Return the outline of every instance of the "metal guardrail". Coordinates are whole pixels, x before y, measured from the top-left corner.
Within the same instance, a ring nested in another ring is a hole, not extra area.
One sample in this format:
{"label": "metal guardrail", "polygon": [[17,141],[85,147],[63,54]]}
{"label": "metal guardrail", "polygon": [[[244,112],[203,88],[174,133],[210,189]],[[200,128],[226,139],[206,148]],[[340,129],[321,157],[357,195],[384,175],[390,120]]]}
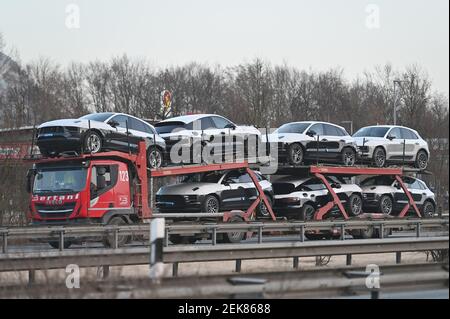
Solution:
{"label": "metal guardrail", "polygon": [[80,289],[67,289],[64,285],[47,283],[28,286],[17,286],[0,288],[0,298],[133,298],[176,298],[180,299],[193,298],[238,298],[242,296],[257,298],[323,298],[365,296],[374,296],[382,298],[384,293],[395,292],[412,292],[442,289],[448,289],[448,264],[427,263],[424,264],[388,265],[380,267],[380,289],[370,289],[366,287],[366,278],[368,274],[365,269],[360,267],[326,268],[297,271],[258,273],[248,274],[244,276],[236,275],[220,275],[192,277],[165,278],[157,284],[146,278],[124,280],[120,279],[84,283]]}
{"label": "metal guardrail", "polygon": [[[395,219],[357,220],[312,221],[304,222],[299,221],[281,222],[258,222],[236,223],[205,223],[167,224],[165,244],[167,247],[170,235],[182,235],[203,234],[211,237],[213,246],[216,244],[217,234],[237,232],[253,232],[257,234],[258,244],[263,242],[263,233],[280,232],[298,233],[300,243],[305,239],[305,232],[312,231],[340,231],[342,241],[347,231],[366,229],[372,227],[380,230],[380,236],[383,237],[384,229],[395,229],[404,228],[416,230],[415,237],[420,237],[424,228],[440,228],[445,227],[448,231],[449,219],[418,219]],[[63,242],[69,238],[100,238],[107,235],[114,235],[115,239],[119,234],[125,236],[149,236],[149,224],[140,224],[136,225],[116,226],[111,225],[103,226],[70,226],[66,227],[60,226],[42,227],[0,228],[0,238],[2,242],[2,253],[8,253],[8,239],[14,238],[23,239],[35,239],[59,241],[60,250],[64,250]]]}
{"label": "metal guardrail", "polygon": [[[328,241],[294,242],[251,244],[228,244],[213,246],[205,245],[175,246],[163,247],[163,263],[176,263],[264,259],[337,255],[370,254],[397,252],[423,251],[448,249],[449,236],[442,237],[412,238],[397,238],[339,241]],[[59,251],[33,252],[0,254],[0,271],[21,271],[47,269],[57,269],[64,268],[70,264],[76,264],[82,267],[95,267],[103,265],[114,266],[141,265],[149,263],[149,248],[140,247],[136,248],[102,249],[87,249]]]}

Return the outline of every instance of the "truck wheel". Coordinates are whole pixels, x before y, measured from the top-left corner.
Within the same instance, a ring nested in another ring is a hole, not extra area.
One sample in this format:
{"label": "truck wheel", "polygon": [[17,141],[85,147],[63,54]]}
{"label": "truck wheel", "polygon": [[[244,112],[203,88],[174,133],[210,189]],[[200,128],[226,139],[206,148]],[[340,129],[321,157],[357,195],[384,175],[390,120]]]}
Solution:
{"label": "truck wheel", "polygon": [[373,227],[369,227],[366,229],[360,229],[351,231],[352,236],[356,239],[369,239],[374,237],[375,233],[375,232]]}
{"label": "truck wheel", "polygon": [[290,164],[295,165],[301,165],[303,161],[304,156],[304,152],[302,146],[298,143],[294,143],[290,145],[288,149],[288,160]]}
{"label": "truck wheel", "polygon": [[383,148],[379,147],[378,147],[374,150],[373,157],[373,161],[375,166],[381,168],[385,166],[386,162],[386,153]]}
{"label": "truck wheel", "polygon": [[[227,233],[224,233],[223,235],[224,239],[224,243],[231,243],[236,244],[234,243],[239,243],[245,238],[246,234],[245,232],[231,232]],[[231,223],[236,223],[241,222],[244,220],[239,216],[234,216],[228,221]]]}
{"label": "truck wheel", "polygon": [[[103,243],[105,247],[111,248],[115,247],[115,236],[113,231],[112,233],[105,236],[103,240]],[[123,226],[128,224],[124,219],[118,216],[114,216],[108,223],[108,225]],[[120,232],[117,239],[117,247],[119,247],[123,246],[131,240],[131,236],[124,235],[120,235]]]}
{"label": "truck wheel", "polygon": [[349,213],[353,216],[357,216],[361,214],[362,210],[363,202],[362,197],[358,194],[352,194],[349,199],[348,202],[348,206],[347,206]]}
{"label": "truck wheel", "polygon": [[101,151],[102,147],[102,138],[97,132],[93,131],[88,131],[85,136],[84,141],[84,151],[88,153],[97,153]]}
{"label": "truck wheel", "polygon": [[[59,241],[52,241],[48,242],[48,243],[51,247],[55,249],[59,249],[60,248],[60,244]],[[64,241],[64,249],[68,249],[73,244],[71,243],[73,242],[65,240],[67,241]]]}
{"label": "truck wheel", "polygon": [[220,211],[220,205],[219,201],[216,197],[212,195],[208,195],[205,199],[203,205],[203,212],[208,213],[219,213]]}
{"label": "truck wheel", "polygon": [[349,147],[347,147],[343,149],[342,154],[342,162],[344,166],[354,166],[356,161],[356,154],[355,150]]}
{"label": "truck wheel", "polygon": [[428,156],[426,152],[422,150],[418,152],[416,156],[415,167],[421,170],[425,170],[427,168],[428,164]]}
{"label": "truck wheel", "polygon": [[197,240],[193,237],[184,237],[180,235],[176,234],[172,234],[174,235],[169,235],[169,239],[171,243],[175,245],[186,244],[194,244],[196,241]]}
{"label": "truck wheel", "polygon": [[147,152],[147,164],[148,168],[154,169],[159,168],[163,166],[163,155],[161,151],[157,148],[150,146],[148,151]]}
{"label": "truck wheel", "polygon": [[435,205],[431,202],[430,201],[426,201],[423,205],[421,211],[422,217],[425,218],[430,218],[434,216],[435,210]]}
{"label": "truck wheel", "polygon": [[389,215],[392,213],[393,209],[393,201],[391,197],[387,195],[383,195],[380,200],[379,205],[380,206],[379,208],[382,214]]}
{"label": "truck wheel", "polygon": [[[268,209],[263,201],[261,201],[256,210],[258,216],[261,217],[269,217],[270,215],[270,213]],[[266,197],[268,201],[270,206],[272,207],[272,201],[270,197],[266,195]]]}

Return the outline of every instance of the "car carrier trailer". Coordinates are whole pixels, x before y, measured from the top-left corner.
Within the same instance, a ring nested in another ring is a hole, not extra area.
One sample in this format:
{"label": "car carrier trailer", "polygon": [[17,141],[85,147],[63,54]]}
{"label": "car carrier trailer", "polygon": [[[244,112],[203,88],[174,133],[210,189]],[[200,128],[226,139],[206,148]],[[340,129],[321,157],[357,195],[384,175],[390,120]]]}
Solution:
{"label": "car carrier trailer", "polygon": [[[263,202],[266,206],[270,216],[266,217],[273,221],[284,220],[276,215],[260,186],[257,178],[247,161],[217,164],[200,164],[160,168],[151,170],[147,168],[146,145],[144,141],[139,143],[138,153],[129,153],[116,151],[91,154],[71,154],[53,158],[30,159],[34,167],[28,172],[28,190],[31,194],[28,215],[33,225],[73,225],[82,224],[119,225],[143,223],[154,217],[163,217],[175,223],[188,220],[192,223],[209,221],[217,223],[248,222],[257,220],[256,208]],[[246,211],[232,211],[215,214],[200,213],[196,214],[186,213],[160,214],[152,209],[151,204],[153,196],[153,181],[157,178],[236,169],[246,171],[254,183],[258,196]],[[313,219],[317,221],[332,218],[351,219],[326,177],[328,175],[351,177],[361,175],[390,175],[395,177],[408,199],[408,203],[397,218],[404,218],[411,209],[420,219],[421,215],[401,177],[410,171],[403,168],[380,168],[325,166],[314,165],[297,167],[280,167],[276,174],[282,175],[315,176],[323,182],[330,194],[330,201],[316,210]],[[224,235],[223,242],[239,242],[252,233],[230,233]],[[366,213],[352,218],[387,218],[382,213]],[[187,235],[186,238],[175,237],[169,238],[174,242],[194,242],[197,238]],[[58,189],[45,189],[46,178],[49,183],[57,182],[62,186]],[[105,237],[104,243],[110,247],[114,239]],[[339,216],[328,214],[336,207],[338,208]],[[324,238],[323,233],[318,232],[316,237],[313,232],[310,237]],[[123,244],[130,239],[123,236],[119,242]],[[364,233],[364,236],[369,237],[368,233]],[[51,243],[53,247],[58,243]]]}

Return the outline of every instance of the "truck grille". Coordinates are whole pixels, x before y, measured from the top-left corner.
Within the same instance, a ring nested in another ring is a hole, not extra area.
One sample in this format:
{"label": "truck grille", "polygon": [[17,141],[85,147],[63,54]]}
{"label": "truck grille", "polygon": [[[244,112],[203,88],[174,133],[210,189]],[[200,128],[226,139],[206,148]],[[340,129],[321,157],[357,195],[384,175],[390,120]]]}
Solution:
{"label": "truck grille", "polygon": [[75,208],[76,204],[76,202],[72,202],[74,203],[68,203],[61,205],[54,206],[52,205],[39,204],[35,204],[35,207],[38,214],[43,218],[61,219],[68,218],[73,212]]}

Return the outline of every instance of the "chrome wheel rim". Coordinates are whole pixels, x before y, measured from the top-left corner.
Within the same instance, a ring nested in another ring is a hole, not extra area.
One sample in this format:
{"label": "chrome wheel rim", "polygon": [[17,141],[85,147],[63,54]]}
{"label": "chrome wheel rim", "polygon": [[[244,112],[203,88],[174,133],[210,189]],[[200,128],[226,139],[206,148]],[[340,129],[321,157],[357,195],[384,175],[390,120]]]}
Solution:
{"label": "chrome wheel rim", "polygon": [[152,150],[149,156],[149,163],[151,168],[157,168],[161,167],[162,163],[162,157],[160,151]]}
{"label": "chrome wheel rim", "polygon": [[212,199],[209,199],[206,206],[207,206],[207,212],[210,213],[218,213],[218,204],[216,200],[211,198]]}
{"label": "chrome wheel rim", "polygon": [[354,152],[350,151],[346,151],[344,154],[344,165],[347,166],[353,166],[356,160]]}
{"label": "chrome wheel rim", "polygon": [[419,168],[422,169],[426,169],[427,165],[427,158],[426,154],[422,153],[420,154],[419,155],[418,161],[419,165]]}
{"label": "chrome wheel rim", "polygon": [[298,164],[300,164],[302,162],[303,158],[303,152],[301,147],[297,145],[298,146],[293,147],[292,152],[292,159],[293,163]]}
{"label": "chrome wheel rim", "polygon": [[304,219],[309,220],[313,220],[315,211],[316,210],[312,207],[308,206],[305,210],[304,215]]}
{"label": "chrome wheel rim", "polygon": [[99,150],[100,152],[101,144],[101,140],[99,136],[95,134],[92,134],[88,137],[87,142],[87,147],[88,151],[92,153],[97,153]]}
{"label": "chrome wheel rim", "polygon": [[378,150],[375,155],[375,161],[377,166],[379,167],[383,167],[385,164],[385,157],[382,150]]}
{"label": "chrome wheel rim", "polygon": [[388,198],[384,198],[381,203],[382,212],[385,214],[390,214],[392,211],[392,204],[390,199]]}
{"label": "chrome wheel rim", "polygon": [[362,201],[360,197],[359,196],[355,196],[352,202],[352,207],[351,205],[352,211],[352,213],[355,215],[359,215],[361,213],[362,207]]}

